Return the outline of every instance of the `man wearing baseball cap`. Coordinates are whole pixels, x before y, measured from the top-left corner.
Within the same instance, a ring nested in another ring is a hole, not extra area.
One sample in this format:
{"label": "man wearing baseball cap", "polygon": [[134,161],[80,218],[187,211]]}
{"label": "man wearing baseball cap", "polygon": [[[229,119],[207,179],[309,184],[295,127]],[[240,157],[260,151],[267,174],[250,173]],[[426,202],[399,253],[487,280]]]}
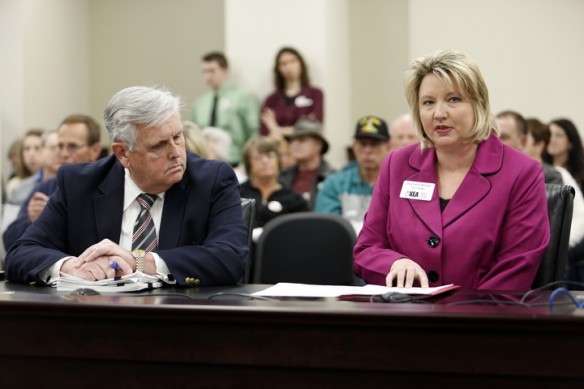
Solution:
{"label": "man wearing baseball cap", "polygon": [[326,178],[317,196],[315,210],[317,212],[341,215],[349,220],[358,232],[362,225],[363,217],[368,208],[375,183],[378,177],[381,165],[390,148],[390,138],[386,121],[376,116],[366,116],[359,119],[357,123],[352,147],[357,163],[348,165],[345,169]]}
{"label": "man wearing baseball cap", "polygon": [[298,120],[294,126],[294,131],[285,137],[289,140],[291,156],[296,160],[296,164],[286,169],[282,170],[279,177],[279,181],[284,185],[292,189],[303,196],[303,197],[309,204],[309,209],[313,210],[317,193],[321,182],[329,175],[336,171],[324,160],[323,155],[328,151],[329,145],[323,134],[322,124],[318,121],[307,117],[303,117]]}

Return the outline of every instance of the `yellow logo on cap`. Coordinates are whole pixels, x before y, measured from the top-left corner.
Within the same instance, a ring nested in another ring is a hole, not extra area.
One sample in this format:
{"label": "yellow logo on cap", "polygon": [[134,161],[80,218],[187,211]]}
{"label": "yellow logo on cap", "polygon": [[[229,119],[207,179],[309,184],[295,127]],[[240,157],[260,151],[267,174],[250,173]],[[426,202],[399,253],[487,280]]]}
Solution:
{"label": "yellow logo on cap", "polygon": [[360,127],[361,125],[360,132],[373,133],[378,133],[378,129],[377,127],[381,125],[381,121],[378,119],[374,117],[364,117],[359,121]]}

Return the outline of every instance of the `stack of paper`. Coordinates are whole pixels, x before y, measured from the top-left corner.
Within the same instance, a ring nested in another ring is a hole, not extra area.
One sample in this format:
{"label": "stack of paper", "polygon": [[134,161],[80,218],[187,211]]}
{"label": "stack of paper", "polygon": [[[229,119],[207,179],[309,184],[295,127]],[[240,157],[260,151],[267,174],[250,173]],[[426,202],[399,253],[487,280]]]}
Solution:
{"label": "stack of paper", "polygon": [[136,291],[161,287],[163,283],[159,276],[136,272],[125,276],[101,280],[95,281],[90,281],[62,273],[60,277],[56,281],[55,285],[58,291],[68,292],[81,288],[87,288],[92,289],[98,292],[121,292]]}

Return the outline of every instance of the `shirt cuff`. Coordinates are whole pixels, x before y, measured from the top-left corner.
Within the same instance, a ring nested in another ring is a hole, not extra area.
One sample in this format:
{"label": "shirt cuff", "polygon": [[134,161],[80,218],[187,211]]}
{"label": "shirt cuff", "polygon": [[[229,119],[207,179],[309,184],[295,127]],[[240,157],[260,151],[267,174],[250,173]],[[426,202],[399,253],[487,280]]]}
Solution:
{"label": "shirt cuff", "polygon": [[166,263],[159,255],[154,252],[150,252],[154,259],[157,274],[162,281],[168,284],[175,284],[176,282],[173,277],[171,277],[170,271]]}
{"label": "shirt cuff", "polygon": [[43,270],[39,274],[39,278],[49,285],[53,286],[56,282],[60,275],[60,270],[63,264],[67,259],[72,258],[70,255],[61,259]]}

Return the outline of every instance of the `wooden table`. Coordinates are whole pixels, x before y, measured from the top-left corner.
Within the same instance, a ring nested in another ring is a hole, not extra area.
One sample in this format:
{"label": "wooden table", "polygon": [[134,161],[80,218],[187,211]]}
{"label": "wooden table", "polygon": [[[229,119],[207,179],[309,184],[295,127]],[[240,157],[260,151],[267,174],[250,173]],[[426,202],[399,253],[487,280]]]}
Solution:
{"label": "wooden table", "polygon": [[[252,300],[239,296],[208,297],[218,292],[249,293],[267,287],[263,285],[183,289],[163,289],[137,294],[82,296],[59,294],[53,289],[0,282],[0,387],[106,387],[157,387],[288,387],[393,387],[421,387],[425,385],[477,388],[486,387],[584,387],[584,315],[572,306],[562,305],[552,314],[547,306],[522,307],[506,304],[520,299],[521,293],[497,293],[462,291],[423,303],[392,304],[340,301],[333,299],[286,299],[267,301]],[[548,291],[529,300],[531,304],[546,304]],[[473,303],[458,305],[475,299],[501,301],[497,305]]]}

